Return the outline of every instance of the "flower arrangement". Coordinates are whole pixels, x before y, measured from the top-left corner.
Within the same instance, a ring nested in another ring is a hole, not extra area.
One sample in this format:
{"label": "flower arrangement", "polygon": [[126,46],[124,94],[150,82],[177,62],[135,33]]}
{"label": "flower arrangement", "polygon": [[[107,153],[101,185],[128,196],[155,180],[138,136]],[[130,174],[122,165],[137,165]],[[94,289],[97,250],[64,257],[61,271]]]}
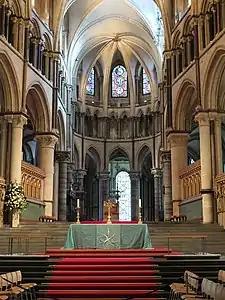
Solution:
{"label": "flower arrangement", "polygon": [[15,182],[12,182],[7,185],[5,193],[5,204],[7,208],[11,211],[22,211],[26,209],[27,207],[27,203],[26,196],[25,196],[23,188],[19,183]]}

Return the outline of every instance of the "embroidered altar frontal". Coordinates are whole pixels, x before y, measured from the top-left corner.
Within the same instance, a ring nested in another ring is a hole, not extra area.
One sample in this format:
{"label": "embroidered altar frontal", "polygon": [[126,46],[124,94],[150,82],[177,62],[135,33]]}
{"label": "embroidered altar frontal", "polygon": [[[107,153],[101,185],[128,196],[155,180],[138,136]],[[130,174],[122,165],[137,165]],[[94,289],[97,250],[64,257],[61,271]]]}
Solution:
{"label": "embroidered altar frontal", "polygon": [[145,249],[152,248],[152,245],[150,237],[149,230],[146,224],[71,224],[68,231],[65,245],[63,249],[74,249],[78,248],[87,249],[87,248],[92,249]]}

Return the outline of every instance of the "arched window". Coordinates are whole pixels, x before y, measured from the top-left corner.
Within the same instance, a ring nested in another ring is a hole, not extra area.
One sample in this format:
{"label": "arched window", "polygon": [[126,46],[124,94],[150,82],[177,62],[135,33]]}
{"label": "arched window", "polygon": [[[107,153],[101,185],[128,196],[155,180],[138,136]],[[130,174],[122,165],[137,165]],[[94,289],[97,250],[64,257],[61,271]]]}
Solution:
{"label": "arched window", "polygon": [[123,97],[127,97],[128,95],[128,86],[127,73],[126,68],[121,65],[119,65],[115,67],[112,72],[112,97],[118,98]]}
{"label": "arched window", "polygon": [[117,174],[116,179],[116,184],[120,193],[119,204],[119,220],[124,221],[131,221],[131,183],[129,174],[125,171],[121,171]]}
{"label": "arched window", "polygon": [[142,71],[142,91],[143,95],[146,95],[151,93],[150,81],[148,76],[145,70],[143,68]]}
{"label": "arched window", "polygon": [[86,89],[86,94],[89,95],[94,96],[95,94],[95,71],[93,67],[89,75],[87,84]]}

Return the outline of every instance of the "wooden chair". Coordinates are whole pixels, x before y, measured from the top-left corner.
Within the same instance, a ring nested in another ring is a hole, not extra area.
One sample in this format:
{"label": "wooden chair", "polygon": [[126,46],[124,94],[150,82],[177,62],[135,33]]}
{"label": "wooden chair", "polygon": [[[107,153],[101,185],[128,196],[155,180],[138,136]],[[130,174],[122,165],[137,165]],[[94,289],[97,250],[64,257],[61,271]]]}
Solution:
{"label": "wooden chair", "polygon": [[22,283],[22,274],[20,270],[13,272],[15,277],[15,280],[18,286],[19,286],[25,290],[26,290],[28,294],[30,297],[30,299],[36,299],[36,294],[35,287],[38,285],[35,283]]}

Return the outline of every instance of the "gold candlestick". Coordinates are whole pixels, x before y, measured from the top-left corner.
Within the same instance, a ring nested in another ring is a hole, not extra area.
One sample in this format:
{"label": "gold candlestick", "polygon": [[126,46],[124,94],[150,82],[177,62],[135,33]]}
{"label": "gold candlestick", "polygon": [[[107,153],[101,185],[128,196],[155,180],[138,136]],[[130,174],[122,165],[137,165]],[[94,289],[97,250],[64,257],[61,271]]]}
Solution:
{"label": "gold candlestick", "polygon": [[141,207],[139,207],[138,218],[138,224],[142,224],[142,218]]}
{"label": "gold candlestick", "polygon": [[104,202],[104,206],[107,207],[107,213],[108,211],[107,220],[107,224],[112,224],[111,219],[111,209],[117,205],[113,202],[115,201],[109,200],[105,201]]}
{"label": "gold candlestick", "polygon": [[76,224],[80,224],[80,207],[77,207],[76,210]]}

